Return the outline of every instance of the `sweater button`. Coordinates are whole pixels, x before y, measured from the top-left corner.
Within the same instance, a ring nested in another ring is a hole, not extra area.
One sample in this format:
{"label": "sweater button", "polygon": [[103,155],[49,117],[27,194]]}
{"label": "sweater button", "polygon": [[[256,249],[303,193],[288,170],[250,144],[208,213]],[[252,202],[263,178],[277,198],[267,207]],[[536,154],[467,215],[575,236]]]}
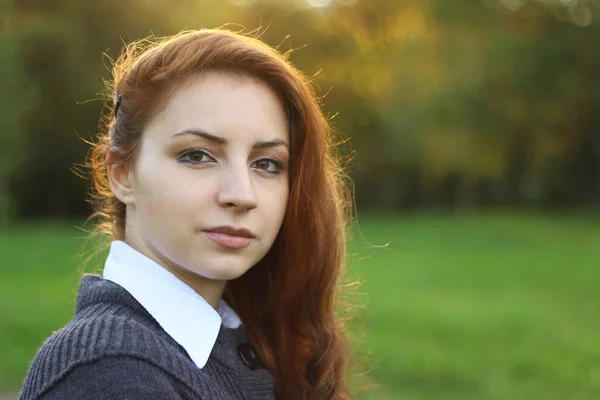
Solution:
{"label": "sweater button", "polygon": [[255,351],[250,345],[242,343],[238,347],[238,353],[242,361],[251,369],[255,369],[257,364],[257,356]]}

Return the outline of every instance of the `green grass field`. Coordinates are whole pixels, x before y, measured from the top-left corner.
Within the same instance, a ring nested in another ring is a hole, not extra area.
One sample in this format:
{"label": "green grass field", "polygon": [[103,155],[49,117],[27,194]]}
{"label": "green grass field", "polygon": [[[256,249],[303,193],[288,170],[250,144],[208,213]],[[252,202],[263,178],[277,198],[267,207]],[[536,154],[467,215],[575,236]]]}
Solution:
{"label": "green grass field", "polygon": [[[600,399],[600,216],[538,216],[512,213],[474,216],[426,215],[407,216],[365,215],[360,216],[360,230],[354,230],[350,259],[352,274],[365,282],[353,299],[367,306],[362,310],[366,350],[371,351],[362,365],[371,369],[370,378],[380,386],[366,392],[364,398],[409,399],[491,399],[515,400],[522,399]],[[0,361],[0,392],[16,392],[37,348],[50,333],[64,325],[72,316],[79,275],[78,260],[73,258],[81,249],[84,234],[71,224],[63,222],[24,226],[0,236],[1,277],[0,284],[0,342],[5,345]]]}

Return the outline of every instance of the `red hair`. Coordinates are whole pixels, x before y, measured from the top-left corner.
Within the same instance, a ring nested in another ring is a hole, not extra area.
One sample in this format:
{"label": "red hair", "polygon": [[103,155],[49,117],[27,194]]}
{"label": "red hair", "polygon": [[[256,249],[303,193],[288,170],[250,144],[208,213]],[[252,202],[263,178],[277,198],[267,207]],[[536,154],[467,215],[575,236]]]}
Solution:
{"label": "red hair", "polygon": [[351,197],[336,155],[332,132],[308,79],[288,62],[285,56],[257,39],[223,30],[200,30],[186,32],[152,41],[138,41],[126,46],[113,68],[114,82],[108,82],[107,91],[112,100],[122,96],[117,119],[110,113],[105,113],[101,132],[88,161],[92,174],[92,201],[95,211],[92,216],[100,219],[95,232],[109,235],[113,239],[125,240],[125,205],[115,198],[110,189],[106,172],[106,156],[111,149],[118,149],[118,163],[129,163],[135,160],[146,124],[168,101],[178,84],[194,74],[209,70],[225,70],[254,76],[269,84],[279,95],[289,119],[291,145],[290,172],[290,191],[286,214],[279,234],[267,255],[244,275],[227,283],[224,297],[240,316],[248,338],[275,379],[276,398],[352,399],[348,386],[348,365],[349,353],[343,321],[340,314],[341,282],[345,268],[346,232],[351,202]]}

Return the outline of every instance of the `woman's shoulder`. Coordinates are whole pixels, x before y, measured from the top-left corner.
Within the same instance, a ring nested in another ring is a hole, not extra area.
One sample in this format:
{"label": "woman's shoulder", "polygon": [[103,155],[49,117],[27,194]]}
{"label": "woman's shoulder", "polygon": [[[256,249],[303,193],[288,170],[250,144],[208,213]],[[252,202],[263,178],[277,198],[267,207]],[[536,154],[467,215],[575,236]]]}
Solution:
{"label": "woman's shoulder", "polygon": [[143,353],[147,350],[155,351],[167,345],[167,335],[162,334],[160,327],[145,317],[137,314],[123,305],[106,303],[100,303],[85,309],[79,313],[66,325],[59,330],[54,332],[46,339],[37,352],[34,361],[69,363],[78,362],[88,359],[97,358],[107,355],[119,355]]}
{"label": "woman's shoulder", "polygon": [[192,389],[168,371],[155,364],[142,359],[124,355],[103,356],[97,359],[71,365],[59,374],[53,374],[51,378],[41,379],[42,385],[35,384],[39,380],[32,376],[32,383],[26,382],[20,394],[20,400],[38,399],[48,400],[87,399],[106,400],[119,398],[136,399],[179,399],[198,398]]}
{"label": "woman's shoulder", "polygon": [[191,362],[182,349],[161,330],[159,325],[145,314],[121,302],[107,301],[88,302],[83,308],[78,304],[75,317],[65,326],[49,336],[38,350],[32,362],[26,377],[20,398],[24,399],[35,398],[66,379],[71,382],[83,372],[102,371],[105,367],[110,366],[111,371],[121,371],[123,376],[131,378],[134,371],[130,371],[131,363],[136,364],[137,374],[148,369],[157,368],[168,374],[172,371],[183,371],[188,369]]}
{"label": "woman's shoulder", "polygon": [[[48,337],[36,354],[36,358],[69,363],[111,355],[135,355],[143,358],[148,354],[152,354],[162,351],[172,352],[177,345],[146,310],[122,288],[111,282],[95,276],[85,276],[81,282],[77,300],[75,316],[68,324]],[[91,280],[96,288],[90,289]],[[103,288],[98,291],[98,285]]]}

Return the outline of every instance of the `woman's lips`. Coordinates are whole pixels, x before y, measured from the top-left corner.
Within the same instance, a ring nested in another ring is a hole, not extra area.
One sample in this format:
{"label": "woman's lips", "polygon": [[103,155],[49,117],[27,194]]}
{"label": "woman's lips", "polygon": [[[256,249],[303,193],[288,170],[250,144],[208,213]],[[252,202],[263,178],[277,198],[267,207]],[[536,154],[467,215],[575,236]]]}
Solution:
{"label": "woman's lips", "polygon": [[209,238],[210,238],[218,244],[226,248],[235,249],[240,249],[248,246],[253,239],[246,237],[232,235],[224,233],[205,231]]}

